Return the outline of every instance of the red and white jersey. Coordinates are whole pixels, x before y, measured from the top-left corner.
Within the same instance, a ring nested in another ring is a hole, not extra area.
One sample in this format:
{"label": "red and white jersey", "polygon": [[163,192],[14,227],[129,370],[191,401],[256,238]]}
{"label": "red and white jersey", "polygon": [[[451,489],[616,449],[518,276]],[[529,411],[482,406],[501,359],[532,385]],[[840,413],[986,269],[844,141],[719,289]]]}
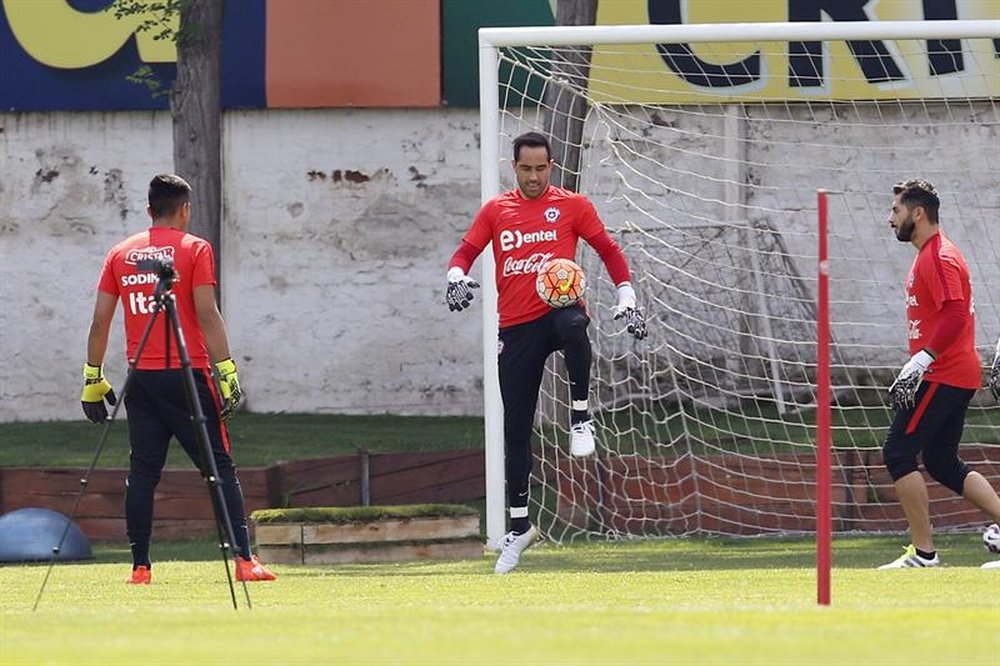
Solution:
{"label": "red and white jersey", "polygon": [[535,199],[525,198],[518,189],[508,191],[490,200],[482,207],[463,240],[480,252],[491,241],[495,260],[498,295],[499,327],[506,327],[537,319],[552,309],[537,296],[536,281],[539,268],[547,261],[556,257],[575,259],[578,239],[592,239],[606,231],[591,201],[583,195],[550,185],[542,195]]}
{"label": "red and white jersey", "polygon": [[911,355],[926,347],[938,326],[941,310],[946,301],[961,300],[968,304],[970,317],[954,341],[947,349],[934,350],[938,355],[923,379],[959,388],[978,389],[982,382],[981,360],[975,347],[975,315],[968,267],[960,250],[940,232],[930,238],[919,251],[913,262],[905,285],[908,325],[909,350]]}
{"label": "red and white jersey", "polygon": [[[119,243],[107,254],[98,285],[98,290],[121,298],[124,316],[128,359],[130,363],[134,360],[140,341],[152,314],[154,291],[159,279],[155,273],[137,270],[137,262],[150,259],[172,260],[177,274],[173,287],[180,323],[194,368],[210,368],[210,359],[194,308],[193,287],[201,285],[215,285],[214,255],[211,246],[206,240],[173,228],[154,226]],[[157,370],[166,368],[165,328],[166,313],[162,312],[152,330],[136,368],[146,370]],[[180,363],[177,348],[177,341],[172,339],[170,350],[170,367],[179,369]]]}

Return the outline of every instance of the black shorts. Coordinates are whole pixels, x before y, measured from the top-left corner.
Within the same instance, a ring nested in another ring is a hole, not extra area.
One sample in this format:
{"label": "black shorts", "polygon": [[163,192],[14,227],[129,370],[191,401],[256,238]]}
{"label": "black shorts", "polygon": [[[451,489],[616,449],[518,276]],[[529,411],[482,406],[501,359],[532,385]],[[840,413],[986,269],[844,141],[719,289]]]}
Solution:
{"label": "black shorts", "polygon": [[[886,465],[894,481],[917,469],[916,459],[919,453],[923,458],[925,466],[932,475],[955,492],[961,493],[961,484],[967,472],[958,457],[958,447],[963,431],[967,408],[976,391],[932,382],[923,382],[917,391],[915,407],[897,411],[885,440],[883,454]],[[938,467],[950,468],[944,472],[945,480],[939,478]],[[938,464],[943,460],[948,464]]]}

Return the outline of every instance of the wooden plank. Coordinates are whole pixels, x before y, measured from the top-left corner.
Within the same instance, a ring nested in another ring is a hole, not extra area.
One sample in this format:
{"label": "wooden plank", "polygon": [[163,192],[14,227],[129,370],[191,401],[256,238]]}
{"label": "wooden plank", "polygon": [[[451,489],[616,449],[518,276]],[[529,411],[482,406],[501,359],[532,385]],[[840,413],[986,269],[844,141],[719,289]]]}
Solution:
{"label": "wooden plank", "polygon": [[279,463],[278,467],[282,476],[283,493],[292,493],[301,492],[314,487],[322,487],[339,484],[345,482],[355,482],[359,480],[361,467],[360,456],[354,454],[323,459],[303,460]]}
{"label": "wooden plank", "polygon": [[291,524],[257,524],[255,528],[256,534],[256,543],[259,545],[275,545],[298,544],[303,543],[303,524],[299,523]]}
{"label": "wooden plank", "polygon": [[372,456],[371,475],[371,502],[378,504],[412,503],[417,496],[423,501],[462,501],[485,496],[485,478],[483,458],[480,452],[442,452],[437,455],[426,455],[402,454],[409,458],[410,465],[405,467],[398,457]]}
{"label": "wooden plank", "polygon": [[483,558],[483,545],[478,539],[458,540],[440,542],[387,544],[372,548],[358,545],[346,546],[320,545],[305,546],[303,557],[303,564],[331,564],[357,562],[371,563],[439,559],[460,559]]}
{"label": "wooden plank", "polygon": [[257,553],[259,558],[264,562],[271,564],[305,564],[302,544],[291,544],[277,545],[267,544],[257,546]]}
{"label": "wooden plank", "polygon": [[340,525],[319,523],[302,525],[302,542],[307,545],[319,544],[387,542],[474,537],[479,538],[479,516],[458,516],[454,517],[417,518],[402,520],[382,520],[365,523],[357,523]]}

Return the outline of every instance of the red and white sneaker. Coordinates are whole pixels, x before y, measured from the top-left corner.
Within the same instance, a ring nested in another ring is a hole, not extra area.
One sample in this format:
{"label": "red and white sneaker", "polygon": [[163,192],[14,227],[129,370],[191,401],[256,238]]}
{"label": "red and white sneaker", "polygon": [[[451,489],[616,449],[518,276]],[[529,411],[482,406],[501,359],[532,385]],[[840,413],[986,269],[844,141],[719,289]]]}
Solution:
{"label": "red and white sneaker", "polygon": [[130,577],[126,582],[127,584],[138,585],[147,585],[151,584],[151,571],[149,567],[140,565],[133,570]]}
{"label": "red and white sneaker", "polygon": [[249,582],[256,581],[268,581],[275,580],[276,576],[271,572],[261,563],[256,555],[253,555],[249,561],[237,555],[235,560],[236,564],[236,580]]}

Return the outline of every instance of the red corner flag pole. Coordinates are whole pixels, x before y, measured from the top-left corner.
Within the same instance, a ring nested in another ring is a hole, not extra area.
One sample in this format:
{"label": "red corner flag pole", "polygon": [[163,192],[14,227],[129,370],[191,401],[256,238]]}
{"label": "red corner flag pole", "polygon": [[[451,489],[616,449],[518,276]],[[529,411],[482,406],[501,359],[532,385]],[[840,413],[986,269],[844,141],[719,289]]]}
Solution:
{"label": "red corner flag pole", "polygon": [[817,601],[819,605],[830,605],[831,543],[831,465],[830,360],[829,279],[827,237],[827,191],[818,189],[818,266],[817,307],[816,438],[817,493],[816,508],[817,585]]}

